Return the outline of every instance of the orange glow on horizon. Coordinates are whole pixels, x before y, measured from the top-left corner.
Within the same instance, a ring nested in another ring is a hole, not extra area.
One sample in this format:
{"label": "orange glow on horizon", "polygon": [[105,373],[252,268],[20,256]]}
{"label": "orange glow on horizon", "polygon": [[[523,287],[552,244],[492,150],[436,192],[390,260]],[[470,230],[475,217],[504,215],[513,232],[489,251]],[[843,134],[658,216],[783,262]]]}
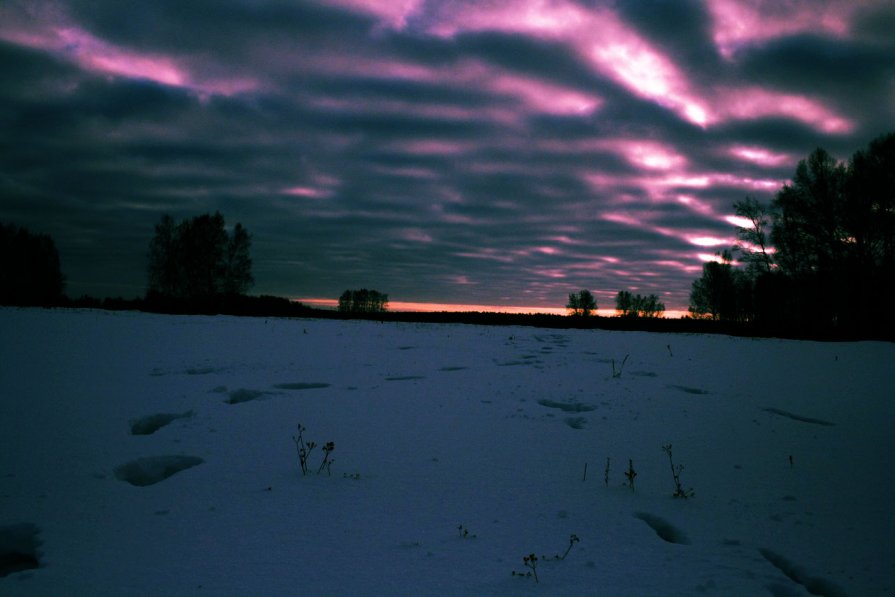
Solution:
{"label": "orange glow on horizon", "polygon": [[[387,305],[388,311],[397,312],[418,312],[435,313],[439,312],[476,313],[536,314],[568,315],[568,309],[559,307],[517,306],[492,305],[461,304],[391,301]],[[322,298],[300,298],[294,300],[312,307],[336,309],[338,305],[338,300]],[[665,318],[670,319],[683,317],[687,315],[687,311],[673,310],[666,310]],[[616,309],[603,308],[596,310],[596,315],[607,317],[612,317],[617,315]]]}

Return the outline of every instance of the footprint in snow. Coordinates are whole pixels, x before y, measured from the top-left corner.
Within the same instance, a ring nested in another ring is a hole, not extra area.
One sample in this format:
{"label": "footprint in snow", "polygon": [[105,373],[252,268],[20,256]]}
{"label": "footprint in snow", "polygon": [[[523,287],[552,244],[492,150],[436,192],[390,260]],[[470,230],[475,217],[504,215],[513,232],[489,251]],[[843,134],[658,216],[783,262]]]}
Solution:
{"label": "footprint in snow", "polygon": [[787,558],[771,550],[764,548],[758,549],[762,556],[788,578],[799,585],[803,586],[811,595],[822,595],[830,597],[835,597],[845,595],[844,591],[834,583],[826,579],[809,575],[802,567],[795,564]]}
{"label": "footprint in snow", "polygon": [[686,534],[668,521],[658,516],[643,512],[636,512],[634,516],[643,521],[651,528],[652,528],[661,539],[667,542],[675,544],[689,545],[690,541]]}
{"label": "footprint in snow", "polygon": [[228,398],[223,402],[233,405],[260,399],[267,394],[267,392],[245,389],[240,389],[230,392]]}
{"label": "footprint in snow", "polygon": [[775,408],[763,408],[764,411],[796,421],[824,426],[835,426],[834,423],[820,419],[812,418],[799,415],[786,411]]}
{"label": "footprint in snow", "polygon": [[588,421],[586,417],[568,417],[563,420],[570,428],[578,430],[584,429]]}
{"label": "footprint in snow", "polygon": [[131,435],[149,435],[154,433],[158,430],[176,420],[192,417],[195,413],[191,410],[183,413],[159,413],[146,416],[130,421],[131,431]]}
{"label": "footprint in snow", "polygon": [[546,399],[537,400],[539,405],[551,408],[558,409],[564,412],[578,413],[594,411],[596,407],[588,404],[567,402],[559,402]]}
{"label": "footprint in snow", "polygon": [[667,387],[681,391],[686,393],[698,395],[706,395],[710,393],[709,391],[703,389],[680,385],[668,385]]}
{"label": "footprint in snow", "polygon": [[298,390],[321,389],[329,387],[332,384],[319,382],[296,382],[292,383],[280,383],[273,386],[274,388],[286,390]]}
{"label": "footprint in snow", "polygon": [[38,537],[40,530],[36,525],[29,523],[24,523],[6,526],[0,526],[0,578],[19,572],[39,568],[40,564],[38,548],[42,543]]}
{"label": "footprint in snow", "polygon": [[135,486],[142,487],[153,485],[167,479],[175,474],[203,463],[203,459],[194,456],[174,455],[159,456],[140,458],[117,467],[114,472],[116,478]]}

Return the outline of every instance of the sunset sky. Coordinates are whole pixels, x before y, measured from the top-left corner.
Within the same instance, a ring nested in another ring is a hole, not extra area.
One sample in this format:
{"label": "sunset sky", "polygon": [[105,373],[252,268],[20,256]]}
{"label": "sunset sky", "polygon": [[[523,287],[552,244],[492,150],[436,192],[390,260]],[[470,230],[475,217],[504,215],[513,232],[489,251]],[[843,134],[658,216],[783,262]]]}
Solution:
{"label": "sunset sky", "polygon": [[70,296],[137,296],[145,293],[147,248],[156,222],[166,212],[179,219],[219,210],[231,225],[240,222],[253,234],[254,294],[335,299],[346,288],[375,287],[394,301],[561,308],[572,290],[591,288],[601,307],[611,307],[618,290],[658,294],[669,309],[686,309],[691,282],[699,276],[703,262],[734,241],[733,202],[750,196],[767,201],[791,175],[798,160],[820,145],[842,160],[895,126],[895,2],[879,1],[339,0],[155,0],[142,2],[2,0],[0,12],[0,219],[55,238]]}

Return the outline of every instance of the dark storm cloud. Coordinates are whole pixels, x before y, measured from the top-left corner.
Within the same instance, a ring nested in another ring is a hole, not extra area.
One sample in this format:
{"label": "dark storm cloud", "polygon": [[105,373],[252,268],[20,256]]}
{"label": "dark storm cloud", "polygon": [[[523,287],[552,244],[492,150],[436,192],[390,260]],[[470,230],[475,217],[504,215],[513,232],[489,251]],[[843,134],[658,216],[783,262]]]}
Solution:
{"label": "dark storm cloud", "polygon": [[[786,11],[730,2],[579,2],[563,0],[504,3],[343,0],[308,2],[246,0],[133,3],[72,1],[10,2],[0,8],[0,217],[54,235],[72,293],[139,295],[144,290],[146,251],[153,226],[163,212],[182,218],[218,210],[253,233],[256,292],[334,298],[347,287],[375,286],[397,300],[561,306],[569,290],[591,287],[603,307],[619,289],[660,294],[670,308],[681,308],[704,259],[733,242],[732,202],[747,195],[768,199],[807,153],[820,144],[844,160],[892,122],[893,44],[878,24],[893,17],[883,4],[858,10],[828,2],[820,12],[796,2]],[[736,27],[729,15],[749,22],[750,28]]]}

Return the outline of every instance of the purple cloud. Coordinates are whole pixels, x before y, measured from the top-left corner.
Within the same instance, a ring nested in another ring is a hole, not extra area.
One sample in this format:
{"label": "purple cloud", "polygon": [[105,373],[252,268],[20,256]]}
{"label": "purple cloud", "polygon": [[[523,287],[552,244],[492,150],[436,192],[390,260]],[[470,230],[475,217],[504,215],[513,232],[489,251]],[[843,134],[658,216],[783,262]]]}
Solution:
{"label": "purple cloud", "polygon": [[6,134],[0,142],[0,218],[54,235],[73,294],[138,295],[145,289],[145,253],[154,224],[163,212],[181,218],[221,209],[230,223],[242,222],[254,236],[255,291],[297,297],[336,297],[346,288],[368,285],[389,293],[394,301],[561,307],[569,291],[589,287],[605,307],[619,289],[658,294],[670,309],[685,309],[690,285],[705,260],[734,241],[733,202],[749,195],[766,201],[790,177],[799,158],[821,145],[843,160],[895,122],[890,93],[895,78],[895,42],[878,26],[894,18],[886,1],[752,2],[689,0],[671,4],[570,0],[526,0],[522,2],[196,0],[143,3],[11,0],[0,5],[0,109]]}

